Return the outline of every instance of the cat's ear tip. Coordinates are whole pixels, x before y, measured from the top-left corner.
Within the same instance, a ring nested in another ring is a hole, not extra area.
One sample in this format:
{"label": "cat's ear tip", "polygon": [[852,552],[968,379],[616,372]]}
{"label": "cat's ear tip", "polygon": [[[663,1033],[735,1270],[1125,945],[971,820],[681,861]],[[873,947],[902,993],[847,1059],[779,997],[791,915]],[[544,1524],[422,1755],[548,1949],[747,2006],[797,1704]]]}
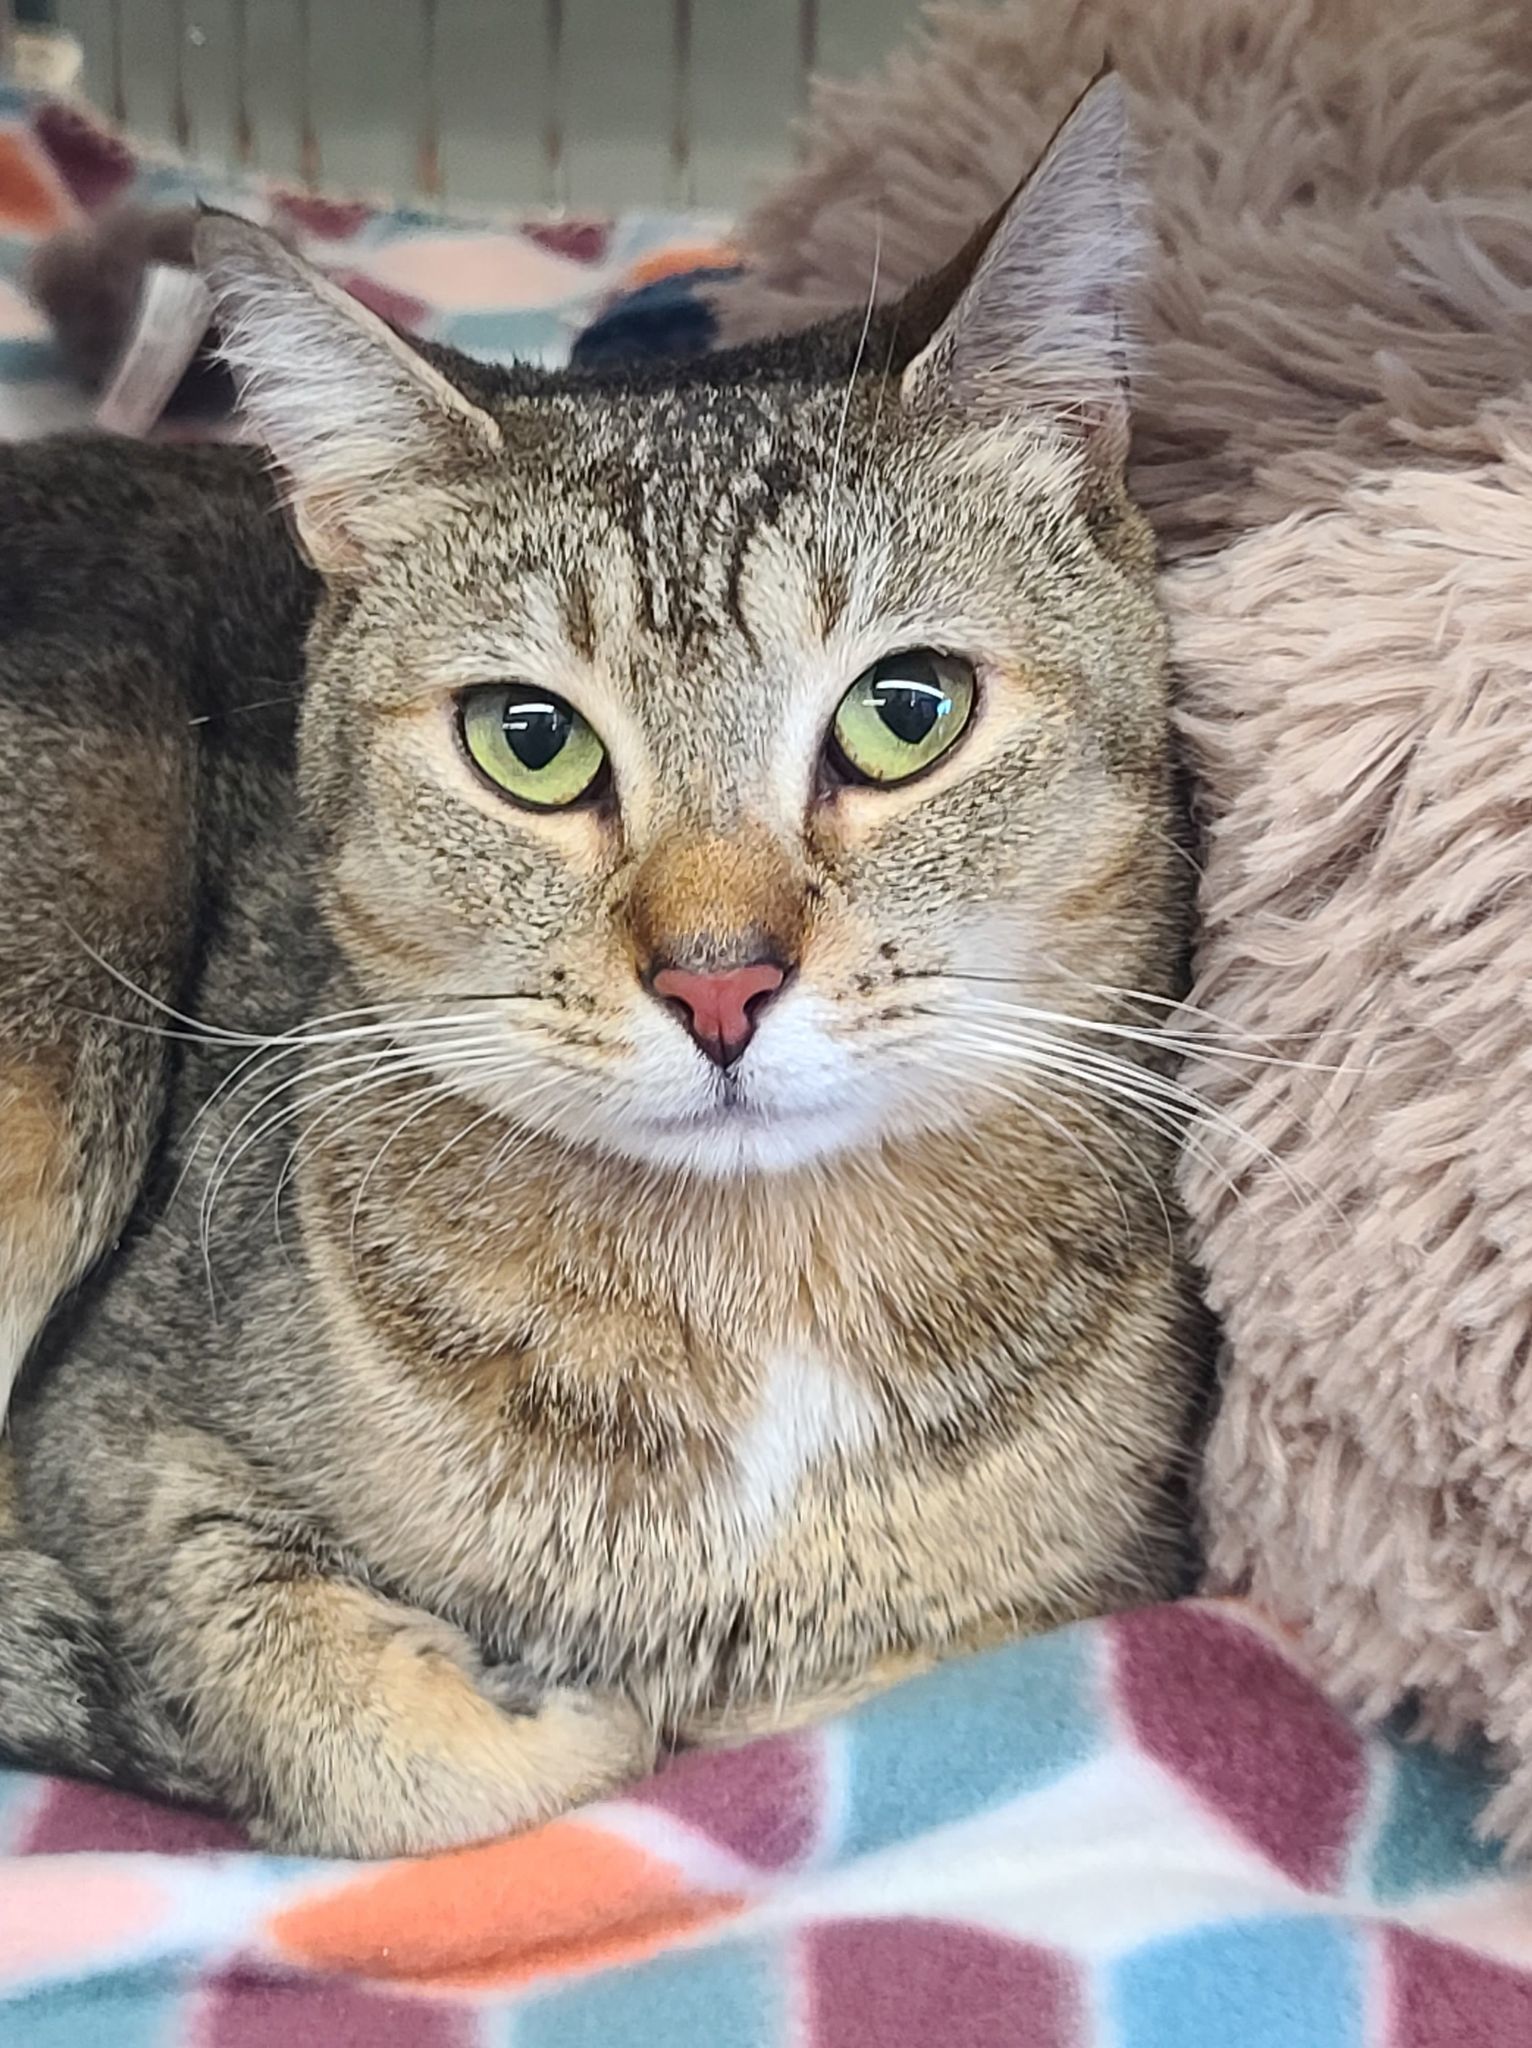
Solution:
{"label": "cat's ear tip", "polygon": [[1113,132],[1125,139],[1131,127],[1128,92],[1120,72],[1105,57],[1101,67],[1080,95],[1063,127],[1065,131],[1073,128],[1076,121],[1099,136],[1106,132]]}
{"label": "cat's ear tip", "polygon": [[914,401],[930,400],[978,421],[1046,417],[1070,440],[1088,449],[1093,466],[1120,459],[1131,379],[1135,301],[1152,252],[1148,185],[1135,142],[1123,82],[1108,72],[1082,91],[1028,178],[964,253],[977,257],[960,295],[904,374],[904,391]]}
{"label": "cat's ear tip", "polygon": [[212,208],[202,208],[193,232],[193,259],[198,270],[215,289],[242,274],[292,269],[292,257],[279,238],[268,230],[236,214]]}

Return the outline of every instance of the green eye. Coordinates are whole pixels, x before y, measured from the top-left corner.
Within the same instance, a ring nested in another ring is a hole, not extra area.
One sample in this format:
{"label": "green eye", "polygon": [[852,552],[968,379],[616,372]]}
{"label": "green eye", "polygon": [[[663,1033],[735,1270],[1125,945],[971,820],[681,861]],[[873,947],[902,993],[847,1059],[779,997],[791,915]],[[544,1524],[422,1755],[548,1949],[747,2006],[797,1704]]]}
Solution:
{"label": "green eye", "polygon": [[562,698],[528,683],[478,688],[465,692],[458,702],[463,742],[473,762],[497,787],[518,802],[541,810],[571,806],[594,792],[606,766],[605,747],[587,721]]}
{"label": "green eye", "polygon": [[955,745],[969,722],[977,696],[973,666],[961,659],[924,648],[885,657],[858,677],[839,704],[831,733],[832,757],[850,779],[884,786],[905,782],[926,769]]}

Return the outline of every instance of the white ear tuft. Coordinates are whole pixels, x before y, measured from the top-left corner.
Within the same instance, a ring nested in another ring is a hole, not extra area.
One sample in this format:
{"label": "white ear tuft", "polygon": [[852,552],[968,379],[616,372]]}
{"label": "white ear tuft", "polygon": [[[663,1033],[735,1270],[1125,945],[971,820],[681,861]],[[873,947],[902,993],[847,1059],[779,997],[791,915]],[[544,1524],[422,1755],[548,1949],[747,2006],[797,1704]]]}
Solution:
{"label": "white ear tuft", "polygon": [[502,446],[499,427],[383,322],[264,231],[230,215],[208,214],[196,228],[196,259],[213,297],[224,357],[234,373],[246,415],[284,473],[301,541],[322,572],[353,572],[370,551],[407,536],[430,496]]}
{"label": "white ear tuft", "polygon": [[1014,415],[1045,412],[1079,434],[1094,464],[1120,464],[1126,455],[1131,362],[1130,311],[1149,252],[1145,188],[1134,163],[1121,84],[1109,74],[1088,90],[999,220],[966,288],[933,340],[904,373],[904,390],[911,403],[935,402],[977,421],[993,423]]}

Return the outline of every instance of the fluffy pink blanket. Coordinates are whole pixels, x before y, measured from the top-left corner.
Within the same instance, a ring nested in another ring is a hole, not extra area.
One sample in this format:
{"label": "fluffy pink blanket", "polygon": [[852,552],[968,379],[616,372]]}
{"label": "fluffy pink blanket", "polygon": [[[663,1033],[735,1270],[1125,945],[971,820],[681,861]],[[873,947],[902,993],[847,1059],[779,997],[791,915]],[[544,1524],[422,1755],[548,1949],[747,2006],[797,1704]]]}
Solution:
{"label": "fluffy pink blanket", "polygon": [[1296,1626],[1336,1696],[1373,1717],[1418,1694],[1426,1726],[1448,1738],[1487,1729],[1509,1773],[1491,1824],[1532,1848],[1532,1053],[1532,6],[1525,0],[1012,0],[998,9],[936,8],[930,34],[879,77],[820,94],[800,169],[744,223],[745,276],[710,292],[725,337],[782,328],[865,299],[873,273],[888,294],[943,260],[1024,169],[1105,48],[1125,78],[1151,172],[1162,255],[1146,314],[1151,372],[1138,400],[1137,489],[1159,526],[1181,674],[1181,710],[1206,830],[1193,1080],[1210,1109],[1188,1148],[1183,1188],[1227,1342],[1224,1393],[1203,1489],[1216,1584],[1248,1591]]}

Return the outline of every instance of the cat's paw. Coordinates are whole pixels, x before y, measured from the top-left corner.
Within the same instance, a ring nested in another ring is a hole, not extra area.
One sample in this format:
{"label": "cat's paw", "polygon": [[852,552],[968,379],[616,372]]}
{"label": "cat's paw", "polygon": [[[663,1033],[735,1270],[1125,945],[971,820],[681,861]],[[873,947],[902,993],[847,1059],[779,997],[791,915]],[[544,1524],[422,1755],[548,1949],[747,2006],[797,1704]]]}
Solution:
{"label": "cat's paw", "polygon": [[354,1684],[337,1692],[335,1661],[325,1671],[326,1701],[295,1699],[292,1667],[284,1673],[289,1704],[305,1711],[262,1729],[262,1781],[248,1811],[252,1836],[264,1846],[291,1853],[370,1858],[432,1853],[518,1831],[618,1787],[653,1767],[655,1735],[630,1701],[615,1695],[560,1690],[529,1698],[524,1674],[485,1669],[463,1637],[434,1618],[393,1610],[349,1589],[327,1588],[328,1621],[364,1622],[371,1649],[366,1676],[353,1665]]}
{"label": "cat's paw", "polygon": [[573,1804],[650,1773],[657,1763],[659,1746],[653,1723],[623,1696],[574,1688],[547,1688],[523,1667],[512,1664],[480,1666],[474,1678],[479,1690],[511,1718],[539,1722],[539,1739],[560,1750],[570,1779],[583,1781],[588,1789],[575,1793]]}
{"label": "cat's paw", "polygon": [[569,1804],[583,1803],[650,1774],[656,1765],[660,1745],[653,1724],[624,1696],[571,1689],[557,1689],[545,1695],[535,1714],[541,1738],[559,1757],[560,1775],[578,1788]]}

